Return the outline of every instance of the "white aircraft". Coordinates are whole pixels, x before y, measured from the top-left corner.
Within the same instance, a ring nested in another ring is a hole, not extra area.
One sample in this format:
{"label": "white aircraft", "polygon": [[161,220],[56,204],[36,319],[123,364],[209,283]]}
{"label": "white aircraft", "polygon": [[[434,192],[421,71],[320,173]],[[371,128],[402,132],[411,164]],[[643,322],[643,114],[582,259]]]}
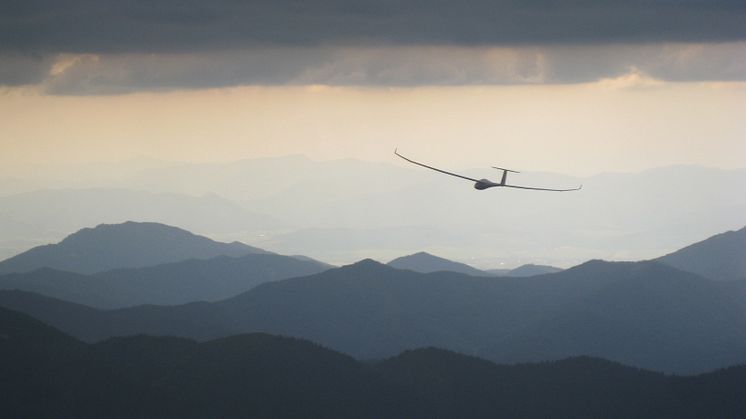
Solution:
{"label": "white aircraft", "polygon": [[482,190],[494,187],[505,187],[532,190],[565,192],[563,191],[573,191],[582,189],[582,185],[576,188],[564,189],[556,189],[511,185],[506,183],[508,172],[513,173],[519,173],[521,172],[494,166],[491,167],[503,171],[502,178],[499,183],[494,182],[487,179],[476,179],[450,172],[433,167],[410,159],[398,153],[398,149],[395,149],[395,154],[399,157],[409,162],[438,172],[457,177],[475,182],[474,187],[475,189]]}

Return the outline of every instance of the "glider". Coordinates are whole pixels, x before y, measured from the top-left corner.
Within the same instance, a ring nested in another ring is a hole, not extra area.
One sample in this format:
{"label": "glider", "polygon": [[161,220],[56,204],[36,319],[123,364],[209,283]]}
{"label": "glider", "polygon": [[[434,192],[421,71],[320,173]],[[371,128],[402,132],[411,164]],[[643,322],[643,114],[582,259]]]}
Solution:
{"label": "glider", "polygon": [[491,167],[503,171],[501,181],[498,183],[485,179],[476,179],[439,169],[410,159],[398,153],[398,149],[395,149],[395,155],[411,163],[442,173],[474,182],[474,189],[482,190],[494,187],[504,187],[521,189],[545,191],[554,191],[558,192],[573,191],[582,189],[582,185],[576,188],[564,189],[556,189],[511,185],[506,183],[508,172],[513,173],[521,173],[517,171],[494,166]]}

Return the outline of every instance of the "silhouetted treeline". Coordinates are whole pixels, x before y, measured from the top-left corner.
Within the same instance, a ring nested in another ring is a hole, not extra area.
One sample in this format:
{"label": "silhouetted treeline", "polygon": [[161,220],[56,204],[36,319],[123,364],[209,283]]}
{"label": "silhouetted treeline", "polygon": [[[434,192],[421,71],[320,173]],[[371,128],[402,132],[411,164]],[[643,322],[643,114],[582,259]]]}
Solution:
{"label": "silhouetted treeline", "polygon": [[581,417],[730,418],[741,416],[746,409],[746,367],[735,367],[694,377],[667,376],[584,356],[549,363],[500,366],[484,360],[437,349],[413,350],[387,360],[361,363],[352,358],[302,340],[259,334],[240,335],[202,343],[187,339],[140,336],[107,340],[96,344],[84,344],[21,313],[0,308],[0,390],[3,395],[2,417],[17,418],[127,418],[214,417],[291,418],[312,417],[335,418],[404,418]]}

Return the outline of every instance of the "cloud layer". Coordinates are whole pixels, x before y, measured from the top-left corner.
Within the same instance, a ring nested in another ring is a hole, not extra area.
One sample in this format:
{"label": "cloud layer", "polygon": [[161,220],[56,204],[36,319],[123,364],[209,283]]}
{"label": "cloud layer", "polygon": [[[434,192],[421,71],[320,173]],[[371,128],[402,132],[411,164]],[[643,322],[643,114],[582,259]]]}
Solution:
{"label": "cloud layer", "polygon": [[46,92],[68,94],[99,94],[146,90],[216,87],[247,84],[438,85],[584,82],[618,76],[634,71],[665,80],[746,80],[746,3],[741,1],[667,0],[621,2],[617,1],[454,1],[388,0],[366,1],[332,0],[303,1],[299,0],[210,1],[182,0],[149,1],[79,0],[10,0],[0,5],[0,85],[43,84]]}
{"label": "cloud layer", "polygon": [[737,81],[746,79],[746,43],[710,45],[676,44],[633,46],[537,47],[512,48],[500,47],[458,47],[266,48],[206,53],[150,54],[87,54],[59,55],[56,59],[30,63],[49,67],[47,71],[34,73],[45,92],[53,94],[118,94],[144,90],[151,91],[251,85],[419,86],[553,84],[590,82],[632,74],[655,80],[682,81]]}
{"label": "cloud layer", "polygon": [[461,45],[664,42],[713,42],[742,40],[746,38],[746,3],[736,0],[654,0],[650,1],[578,0],[555,1],[547,0],[473,0],[467,1],[423,0],[259,0],[245,1],[223,0],[202,1],[190,0],[134,0],[125,2],[114,0],[14,0],[3,2],[0,36],[3,50],[80,53],[142,52],[168,52],[213,49],[234,49],[260,45],[368,44],[450,44]]}

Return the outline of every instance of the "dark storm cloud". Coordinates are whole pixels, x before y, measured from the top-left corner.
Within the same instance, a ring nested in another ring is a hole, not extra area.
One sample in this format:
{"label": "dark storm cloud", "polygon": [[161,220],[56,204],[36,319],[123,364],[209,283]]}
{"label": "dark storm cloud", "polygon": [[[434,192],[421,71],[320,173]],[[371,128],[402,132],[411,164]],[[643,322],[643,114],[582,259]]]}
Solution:
{"label": "dark storm cloud", "polygon": [[501,47],[367,47],[345,48],[317,47],[280,47],[204,53],[157,54],[115,54],[71,56],[61,60],[56,66],[59,70],[45,79],[43,84],[45,92],[55,94],[116,94],[144,90],[150,91],[247,85],[301,85],[318,84],[344,86],[398,86],[544,84],[557,84],[590,82],[632,74],[656,80],[687,81],[713,81],[746,80],[746,43],[708,44],[674,44],[567,46],[509,48]]}
{"label": "dark storm cloud", "polygon": [[53,57],[47,55],[14,53],[0,54],[0,85],[16,86],[36,83],[44,79],[48,74],[54,61]]}
{"label": "dark storm cloud", "polygon": [[308,68],[315,68],[332,59],[331,51],[314,48],[257,48],[244,51],[225,51],[191,54],[128,54],[86,55],[75,57],[64,70],[55,76],[46,78],[44,86],[46,92],[54,94],[116,94],[144,90],[152,91],[191,88],[210,88],[252,84],[275,85],[291,84]]}
{"label": "dark storm cloud", "polygon": [[403,0],[352,1],[348,0],[214,0],[210,1],[180,0],[5,0],[0,7],[0,50],[55,53],[170,52],[245,48],[260,45],[369,44],[454,44],[458,45],[641,42],[702,42],[743,40],[746,36],[746,2],[741,0],[555,1],[505,0],[501,1]]}
{"label": "dark storm cloud", "polygon": [[746,2],[739,0],[530,1],[379,0],[375,1],[326,0],[203,0],[1,0],[0,5],[0,85],[41,84],[46,92],[58,94],[111,94],[145,90],[217,87],[253,84],[314,84],[390,86],[544,83],[577,83],[619,76],[633,71],[664,80],[746,80]]}

